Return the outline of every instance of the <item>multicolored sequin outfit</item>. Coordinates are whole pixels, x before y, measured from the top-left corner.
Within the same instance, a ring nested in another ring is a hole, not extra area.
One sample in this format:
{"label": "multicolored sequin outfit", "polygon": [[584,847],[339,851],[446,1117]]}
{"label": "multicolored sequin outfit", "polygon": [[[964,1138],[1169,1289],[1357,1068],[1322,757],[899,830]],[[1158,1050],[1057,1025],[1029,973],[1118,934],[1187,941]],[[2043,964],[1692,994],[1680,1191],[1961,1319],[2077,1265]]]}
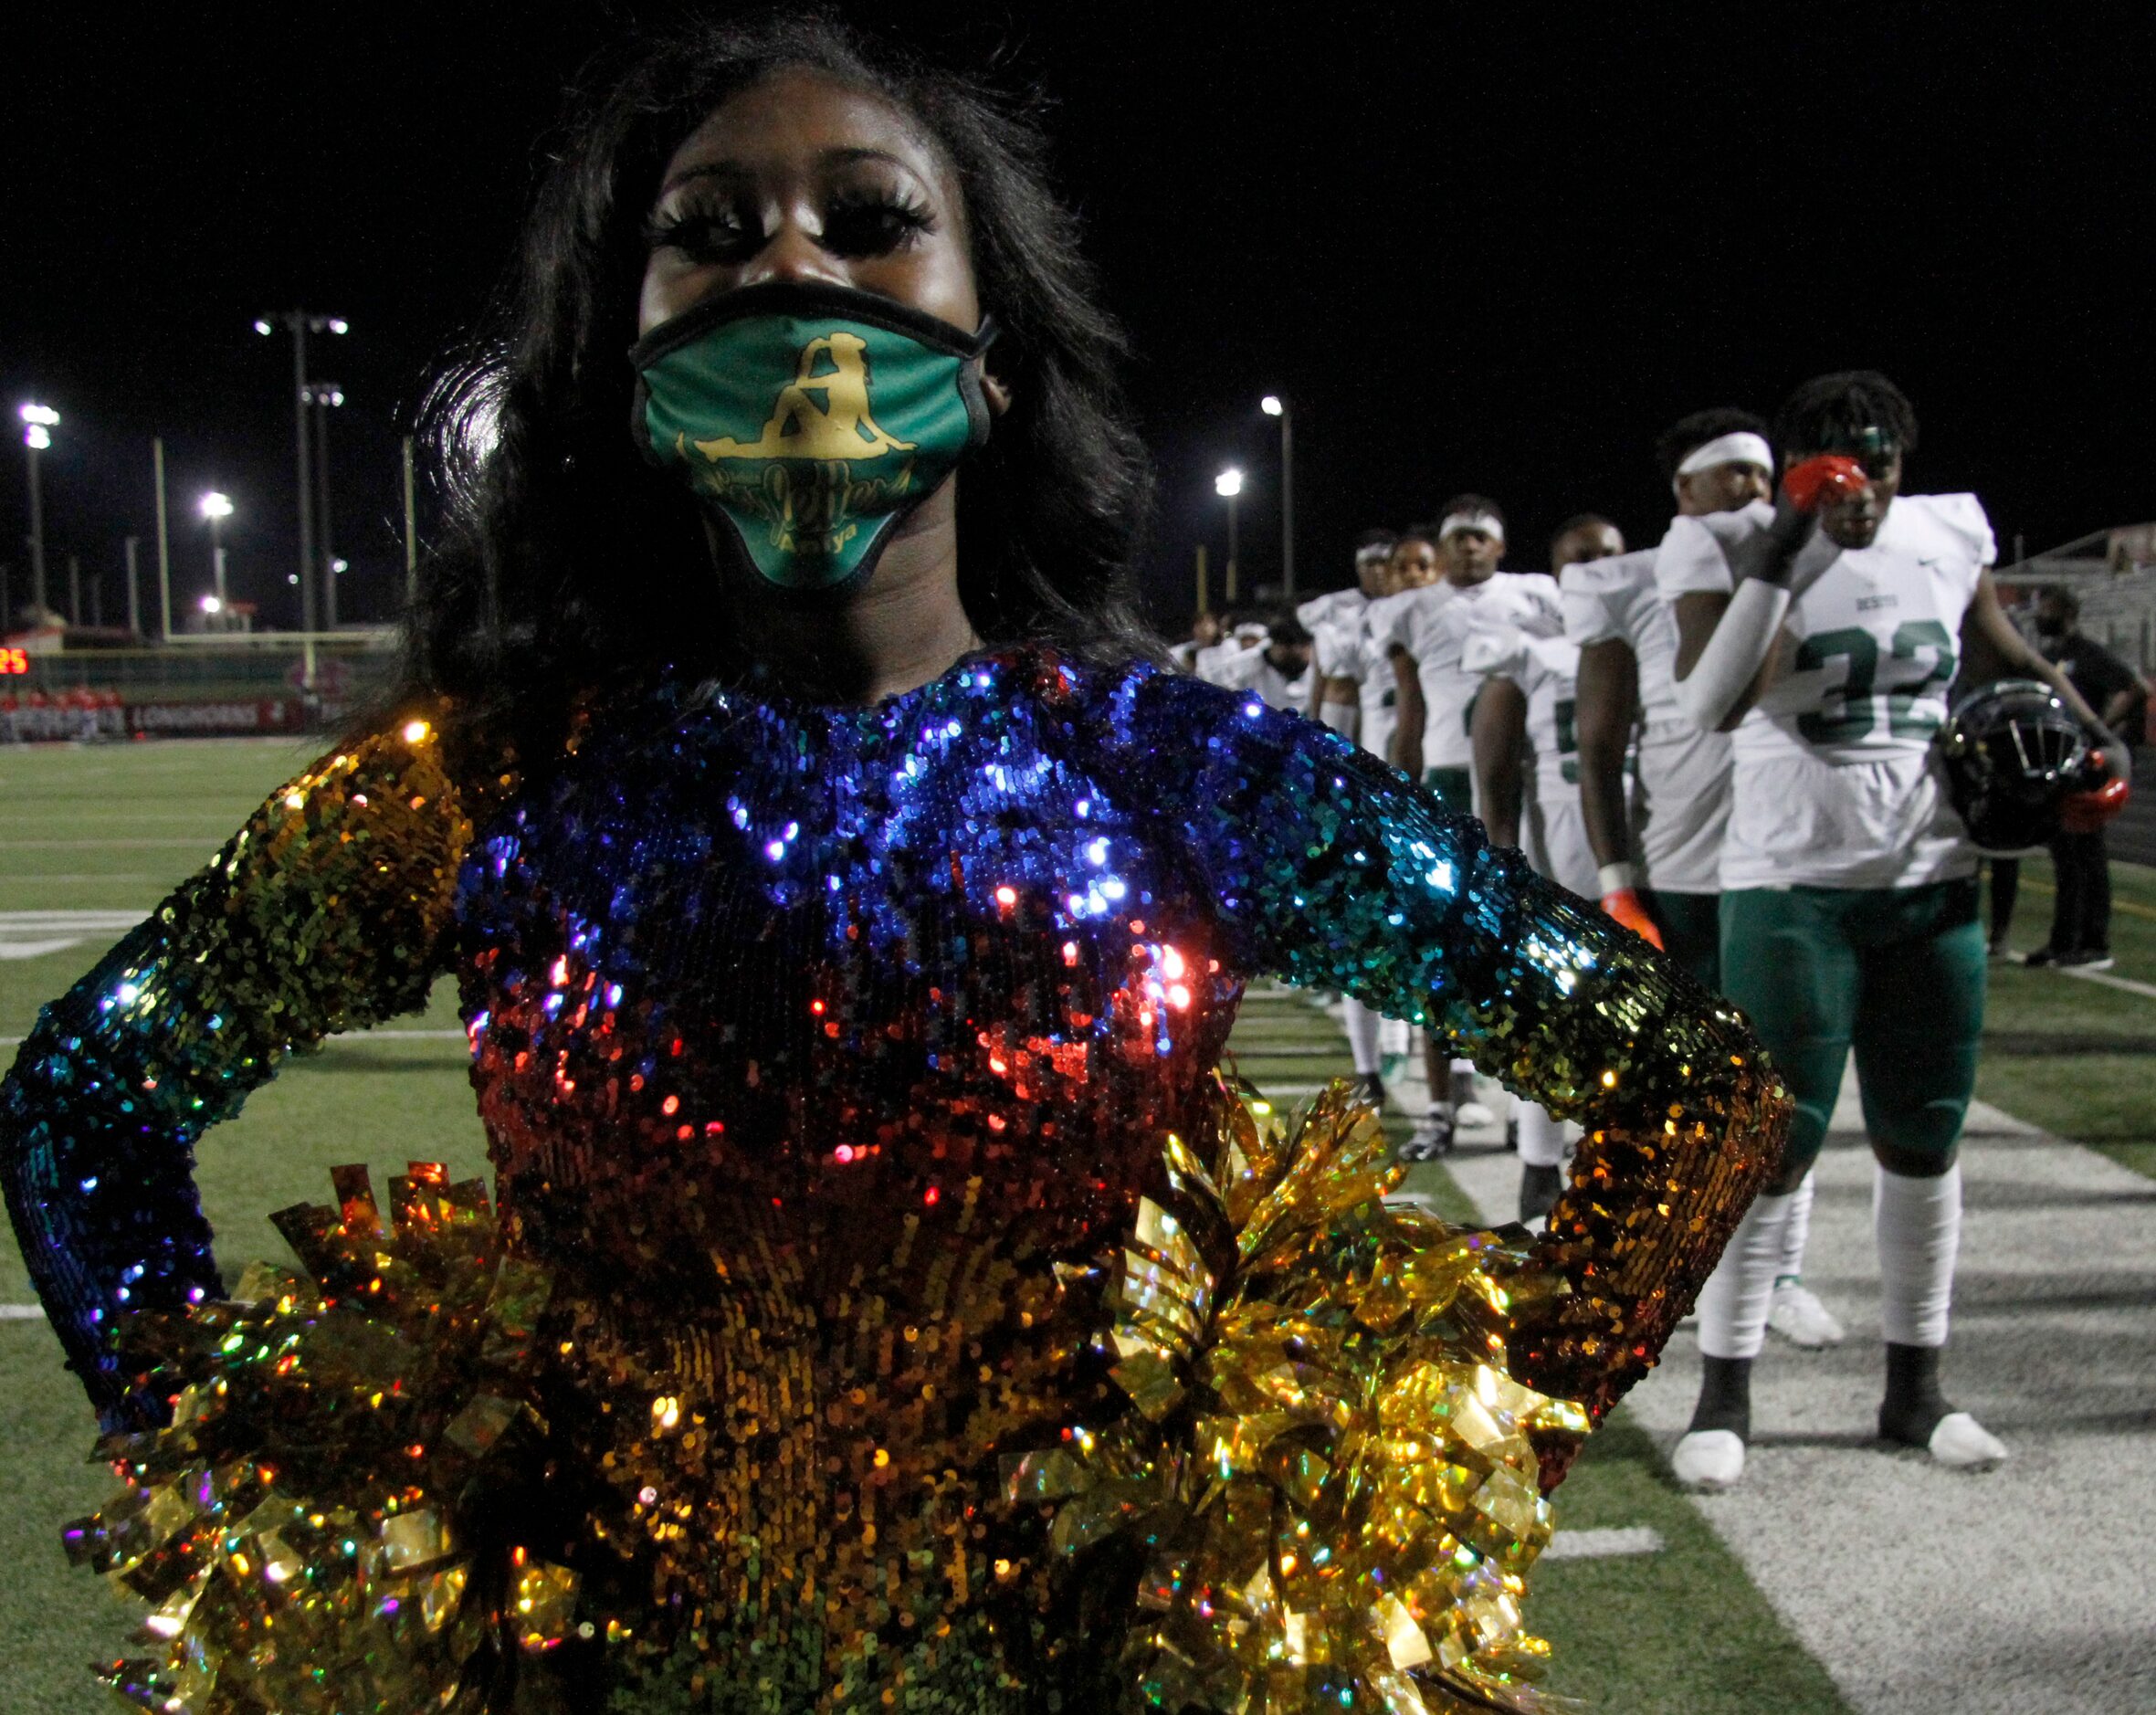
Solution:
{"label": "multicolored sequin outfit", "polygon": [[[327,760],[268,802],[218,857],[43,1016],[0,1096],[8,1202],[55,1324],[106,1418],[131,1494],[76,1531],[82,1553],[157,1603],[173,1656],[117,1676],[192,1710],[309,1707],[301,1636],[351,1707],[410,1708],[462,1680],[466,1703],[728,1710],[1245,1707],[1536,1708],[1537,1645],[1519,1631],[1520,1574],[1550,1533],[1545,1500],[1588,1425],[1650,1365],[1776,1154],[1786,1105],[1739,1018],[1618,928],[1323,728],[1190,679],[1022,651],[978,658],[870,710],[670,685],[608,704],[550,767],[459,786],[420,720]],[[400,1180],[394,1237],[351,1180],[342,1207],[280,1216],[314,1278],[257,1272],[226,1305],[189,1177],[193,1142],[297,1048],[413,1008],[447,970],[458,974],[508,1260],[478,1190]],[[1447,1034],[1487,1071],[1590,1129],[1548,1236],[1462,1234],[1379,1204],[1393,1177],[1372,1120],[1333,1099],[1292,1129],[1215,1073],[1248,977],[1333,987]]]}

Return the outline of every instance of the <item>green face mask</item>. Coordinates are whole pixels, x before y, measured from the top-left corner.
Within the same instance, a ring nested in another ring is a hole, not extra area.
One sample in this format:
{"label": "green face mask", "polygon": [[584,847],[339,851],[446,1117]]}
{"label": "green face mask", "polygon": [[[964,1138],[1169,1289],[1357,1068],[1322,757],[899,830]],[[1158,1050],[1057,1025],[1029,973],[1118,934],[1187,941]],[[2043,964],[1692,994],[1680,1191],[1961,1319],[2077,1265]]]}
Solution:
{"label": "green face mask", "polygon": [[920,312],[856,289],[831,285],[776,281],[726,294],[654,329],[630,351],[637,374],[631,430],[648,460],[680,476],[751,565],[773,584],[794,591],[835,591],[867,578],[900,520],[938,488],[989,431],[979,361],[995,334],[990,321],[973,335]]}

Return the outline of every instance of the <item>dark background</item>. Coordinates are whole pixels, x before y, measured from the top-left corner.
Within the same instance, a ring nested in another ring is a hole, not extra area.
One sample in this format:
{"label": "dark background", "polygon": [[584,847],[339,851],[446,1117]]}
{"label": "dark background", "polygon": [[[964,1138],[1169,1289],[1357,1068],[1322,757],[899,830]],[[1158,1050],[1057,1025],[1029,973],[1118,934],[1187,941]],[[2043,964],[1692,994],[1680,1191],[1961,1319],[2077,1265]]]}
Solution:
{"label": "dark background", "polygon": [[[1278,567],[1276,425],[1257,411],[1262,392],[1286,392],[1296,408],[1300,583],[1342,584],[1357,531],[1429,513],[1461,487],[1496,494],[1514,518],[1512,563],[1531,569],[1558,519],[1593,507],[1651,542],[1669,510],[1648,446],[1669,419],[1711,403],[1770,411],[1791,384],[1823,369],[1876,364],[1899,379],[1925,417],[1912,489],[1976,489],[1993,511],[2004,556],[2156,513],[2147,421],[2156,385],[2149,323],[2153,44],[2147,7],[1874,5],[1607,8],[1581,25],[1530,6],[1292,7],[853,8],[873,21],[904,17],[942,52],[1048,90],[1062,175],[1142,357],[1133,379],[1162,481],[1148,584],[1163,624],[1188,611],[1192,544],[1225,545],[1213,472],[1242,464],[1245,577]],[[331,437],[345,617],[385,618],[401,584],[396,449],[434,357],[472,314],[504,265],[563,88],[587,55],[651,5],[443,4],[51,9],[0,26],[0,121],[5,128],[0,401],[42,400],[65,414],[45,470],[52,588],[75,549],[117,613],[121,536],[151,531],[149,436],[167,438],[179,599],[208,584],[208,542],[192,503],[210,485],[230,491],[233,593],[263,600],[265,624],[296,624],[289,339],[257,337],[252,319],[296,304],[352,321],[316,368],[349,393]],[[20,452],[0,478],[0,552],[26,587]]]}

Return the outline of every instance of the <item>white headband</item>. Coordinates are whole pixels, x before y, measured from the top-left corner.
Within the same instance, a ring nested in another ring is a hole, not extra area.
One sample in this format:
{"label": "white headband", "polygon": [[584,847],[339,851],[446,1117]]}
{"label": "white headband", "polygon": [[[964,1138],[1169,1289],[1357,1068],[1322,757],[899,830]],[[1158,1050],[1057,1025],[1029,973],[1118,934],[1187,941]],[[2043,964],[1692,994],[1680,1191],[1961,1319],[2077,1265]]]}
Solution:
{"label": "white headband", "polygon": [[1774,458],[1769,443],[1758,434],[1748,431],[1738,431],[1707,441],[1688,453],[1677,468],[1677,477],[1688,476],[1722,464],[1743,463],[1757,466],[1772,475],[1774,468]]}
{"label": "white headband", "polygon": [[1457,533],[1468,531],[1479,531],[1501,542],[1506,539],[1503,522],[1491,513],[1476,510],[1453,513],[1443,521],[1437,536],[1440,542]]}

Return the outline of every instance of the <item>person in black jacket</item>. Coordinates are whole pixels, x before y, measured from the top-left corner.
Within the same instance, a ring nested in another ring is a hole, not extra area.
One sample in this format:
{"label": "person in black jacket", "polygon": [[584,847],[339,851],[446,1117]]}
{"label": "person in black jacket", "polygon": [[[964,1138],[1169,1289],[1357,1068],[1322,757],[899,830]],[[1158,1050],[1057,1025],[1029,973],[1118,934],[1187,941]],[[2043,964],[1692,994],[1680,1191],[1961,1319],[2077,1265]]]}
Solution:
{"label": "person in black jacket", "polygon": [[[2049,843],[2056,875],[2053,924],[2048,943],[2027,955],[2026,963],[2105,971],[2114,963],[2108,946],[2111,900],[2105,836],[2101,826],[2088,832],[2062,831]],[[2059,666],[2082,697],[2112,730],[2125,735],[2139,729],[2151,687],[2149,680],[2108,647],[2077,629],[2079,600],[2065,588],[2047,588],[2037,594],[2035,610],[2036,639],[2046,658]]]}

